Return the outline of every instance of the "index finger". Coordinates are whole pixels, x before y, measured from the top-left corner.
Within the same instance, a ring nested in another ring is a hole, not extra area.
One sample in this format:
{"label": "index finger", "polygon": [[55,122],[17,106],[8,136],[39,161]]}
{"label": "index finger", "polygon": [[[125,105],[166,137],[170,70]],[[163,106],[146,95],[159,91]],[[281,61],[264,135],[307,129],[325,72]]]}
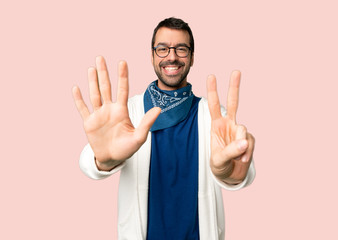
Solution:
{"label": "index finger", "polygon": [[236,115],[238,107],[239,101],[239,95],[240,79],[241,75],[240,71],[233,71],[231,75],[228,92],[227,101],[227,115],[231,120],[236,121]]}
{"label": "index finger", "polygon": [[217,91],[217,86],[216,79],[214,75],[209,75],[207,81],[207,92],[208,104],[209,110],[211,117],[212,120],[215,120],[223,115],[221,115],[220,104],[219,99]]}

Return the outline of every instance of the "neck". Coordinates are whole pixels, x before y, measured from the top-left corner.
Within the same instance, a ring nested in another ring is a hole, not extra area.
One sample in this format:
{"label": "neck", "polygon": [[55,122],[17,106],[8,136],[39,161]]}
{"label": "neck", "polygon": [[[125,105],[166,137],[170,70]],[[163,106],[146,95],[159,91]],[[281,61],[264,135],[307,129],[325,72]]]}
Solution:
{"label": "neck", "polygon": [[159,80],[157,80],[157,87],[162,90],[167,91],[173,91],[187,86],[187,81],[185,78],[185,80],[181,82],[178,86],[169,86],[165,84]]}

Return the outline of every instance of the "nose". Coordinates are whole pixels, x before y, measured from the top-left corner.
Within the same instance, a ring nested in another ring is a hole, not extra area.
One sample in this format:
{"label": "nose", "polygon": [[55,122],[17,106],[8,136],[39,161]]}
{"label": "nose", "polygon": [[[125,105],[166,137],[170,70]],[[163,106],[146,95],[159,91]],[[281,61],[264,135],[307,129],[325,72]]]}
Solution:
{"label": "nose", "polygon": [[175,49],[171,48],[169,53],[167,57],[166,57],[168,61],[173,61],[177,60],[178,57],[175,52]]}

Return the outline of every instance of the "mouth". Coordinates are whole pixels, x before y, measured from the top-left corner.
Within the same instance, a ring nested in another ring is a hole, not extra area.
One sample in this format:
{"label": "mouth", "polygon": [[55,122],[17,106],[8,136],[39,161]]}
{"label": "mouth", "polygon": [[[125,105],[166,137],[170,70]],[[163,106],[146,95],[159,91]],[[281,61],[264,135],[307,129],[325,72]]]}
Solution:
{"label": "mouth", "polygon": [[181,70],[182,66],[172,65],[166,65],[168,66],[164,66],[162,67],[163,71],[166,75],[173,76],[179,74]]}

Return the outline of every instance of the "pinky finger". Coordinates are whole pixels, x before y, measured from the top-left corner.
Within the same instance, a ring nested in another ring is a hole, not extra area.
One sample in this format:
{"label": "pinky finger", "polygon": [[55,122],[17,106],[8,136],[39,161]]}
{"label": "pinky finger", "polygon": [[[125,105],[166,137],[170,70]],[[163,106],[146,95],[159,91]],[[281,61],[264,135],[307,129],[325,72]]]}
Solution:
{"label": "pinky finger", "polygon": [[72,90],[73,96],[74,101],[77,108],[83,120],[85,120],[90,114],[88,108],[84,102],[82,97],[80,89],[76,86],[74,86]]}

